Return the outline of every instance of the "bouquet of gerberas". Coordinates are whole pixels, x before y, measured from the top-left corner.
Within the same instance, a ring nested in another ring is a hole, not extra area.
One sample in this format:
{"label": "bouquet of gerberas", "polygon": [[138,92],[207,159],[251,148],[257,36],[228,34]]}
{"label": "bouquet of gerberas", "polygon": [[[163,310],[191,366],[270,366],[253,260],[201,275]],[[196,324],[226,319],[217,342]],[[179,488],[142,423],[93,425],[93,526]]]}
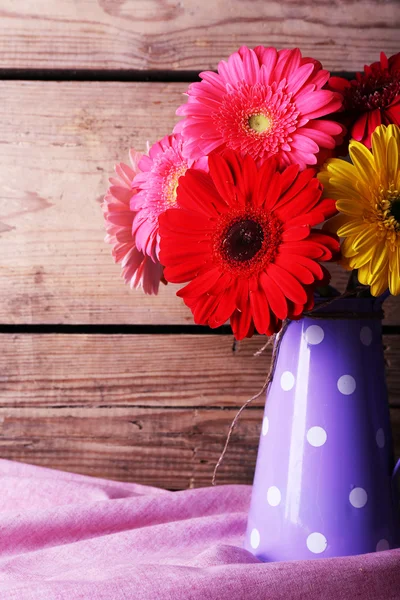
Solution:
{"label": "bouquet of gerberas", "polygon": [[[331,76],[316,59],[303,58],[299,49],[278,51],[260,46],[253,50],[245,47],[218,64],[218,72],[201,72],[201,81],[189,85],[187,103],[178,108],[177,114],[183,117],[172,134],[155,143],[144,156],[131,150],[131,167],[119,164],[103,205],[108,242],[112,243],[115,260],[121,263],[124,278],[133,287],[142,287],[146,294],[157,293],[160,281],[188,284],[177,293],[192,311],[195,322],[215,328],[230,320],[235,337],[240,340],[256,331],[269,335],[278,331],[285,319],[297,319],[313,308],[315,288],[326,288],[330,275],[321,262],[340,259],[345,268],[358,270],[358,283],[369,286],[374,297],[389,289],[392,294],[400,294],[400,176],[399,172],[400,74],[400,53],[388,59],[384,56],[351,81]],[[352,164],[333,157],[349,152]],[[344,238],[341,249],[337,235]],[[329,220],[322,230],[318,226]]]}
{"label": "bouquet of gerberas", "polygon": [[[177,109],[182,118],[171,134],[156,142],[143,156],[131,150],[131,166],[118,165],[103,205],[108,240],[126,281],[150,294],[157,294],[160,282],[185,284],[177,293],[193,313],[195,323],[217,328],[229,320],[236,340],[258,334],[276,334],[272,365],[263,389],[268,391],[245,546],[262,560],[281,560],[356,554],[395,547],[400,534],[391,486],[393,458],[381,336],[382,302],[388,294],[400,295],[400,53],[365,67],[353,81],[331,76],[315,59],[302,57],[300,50],[279,50],[260,46],[254,49],[243,47],[218,65],[218,72],[201,72],[200,81],[189,85],[187,102]],[[329,286],[330,274],[324,263],[336,260],[351,273],[347,290],[341,294]]]}

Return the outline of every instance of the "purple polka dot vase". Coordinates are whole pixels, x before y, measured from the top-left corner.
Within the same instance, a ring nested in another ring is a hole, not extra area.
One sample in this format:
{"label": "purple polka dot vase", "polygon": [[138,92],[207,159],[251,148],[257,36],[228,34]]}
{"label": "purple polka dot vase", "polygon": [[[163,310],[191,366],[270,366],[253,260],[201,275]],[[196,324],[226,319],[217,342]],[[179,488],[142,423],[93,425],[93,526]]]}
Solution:
{"label": "purple polka dot vase", "polygon": [[289,324],[280,343],[273,380],[268,391],[260,440],[245,542],[245,547],[262,561],[278,561],[321,558],[368,553],[398,547],[399,537],[398,501],[394,483],[394,467],[388,399],[385,380],[381,322],[378,316],[382,306],[376,299],[340,299],[318,310],[319,318],[307,317]]}

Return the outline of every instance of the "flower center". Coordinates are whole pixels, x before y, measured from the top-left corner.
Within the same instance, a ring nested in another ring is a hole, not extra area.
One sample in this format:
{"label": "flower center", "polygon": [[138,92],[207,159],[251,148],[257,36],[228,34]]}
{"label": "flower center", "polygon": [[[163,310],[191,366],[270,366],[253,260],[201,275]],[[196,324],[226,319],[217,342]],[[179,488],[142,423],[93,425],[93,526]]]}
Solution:
{"label": "flower center", "polygon": [[260,271],[267,264],[273,261],[279,249],[281,238],[282,224],[274,214],[258,209],[247,207],[243,209],[236,209],[227,214],[221,215],[213,237],[213,248],[215,260],[220,263],[221,269],[236,276],[248,277]]}
{"label": "flower center", "polygon": [[252,85],[242,82],[224,95],[219,110],[212,114],[215,126],[227,147],[245,154],[249,154],[256,160],[276,154],[292,140],[291,134],[295,129],[300,115],[295,104],[292,93],[287,92],[285,80],[278,84],[274,82],[270,85],[259,83]]}
{"label": "flower center", "polygon": [[248,124],[250,128],[258,133],[263,133],[271,128],[272,124],[271,119],[267,115],[260,113],[262,114],[254,114],[250,116],[248,120]]}
{"label": "flower center", "polygon": [[380,71],[378,72],[372,72],[369,76],[364,76],[359,80],[351,82],[351,87],[344,91],[344,105],[347,110],[373,110],[377,108],[386,108],[400,92],[400,78],[395,74],[391,74],[386,71]]}
{"label": "flower center", "polygon": [[264,238],[264,233],[260,224],[250,218],[242,221],[237,222],[230,226],[225,235],[225,238],[222,242],[222,249],[226,254],[229,259],[240,262],[251,260],[261,249]]}
{"label": "flower center", "polygon": [[177,196],[177,191],[179,183],[179,178],[184,175],[187,169],[187,164],[183,164],[171,173],[167,179],[165,187],[164,195],[167,205],[170,207],[176,204]]}
{"label": "flower center", "polygon": [[379,186],[373,197],[372,211],[365,214],[364,218],[368,221],[378,224],[378,237],[382,239],[385,238],[394,245],[400,234],[400,192],[392,182],[388,187],[384,186]]}
{"label": "flower center", "polygon": [[400,196],[396,196],[392,201],[391,207],[390,207],[389,211],[390,215],[394,218],[398,225],[400,225]]}

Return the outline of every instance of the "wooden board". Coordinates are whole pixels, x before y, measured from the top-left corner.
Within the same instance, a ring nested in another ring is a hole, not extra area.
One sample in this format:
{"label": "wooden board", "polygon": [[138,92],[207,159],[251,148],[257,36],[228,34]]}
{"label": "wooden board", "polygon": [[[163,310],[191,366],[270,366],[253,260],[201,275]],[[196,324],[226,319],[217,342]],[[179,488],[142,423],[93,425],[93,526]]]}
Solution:
{"label": "wooden board", "polygon": [[[264,339],[245,340],[232,354],[232,336],[170,335],[24,335],[0,334],[0,457],[97,476],[179,489],[208,485],[230,424],[240,404],[260,389],[268,370],[271,352],[254,358]],[[113,164],[126,159],[130,145],[140,149],[171,131],[186,83],[144,83],[28,81],[0,81],[0,100],[3,114],[0,148],[0,325],[86,325],[185,325],[193,322],[190,313],[175,296],[176,286],[164,287],[157,299],[128,291],[119,278],[119,267],[113,264],[104,236],[100,205]],[[304,54],[316,57],[330,70],[353,71],[376,59],[382,49],[390,55],[398,50],[399,3],[395,0],[372,0],[301,3],[297,0],[220,0],[211,4],[194,0],[48,0],[19,2],[3,0],[0,10],[0,68],[5,76],[16,78],[12,69],[20,69],[21,77],[49,77],[35,69],[88,69],[87,79],[107,77],[99,71],[112,70],[114,79],[153,76],[152,69],[165,70],[165,80],[179,78],[177,71],[210,69],[242,44],[302,48]],[[219,476],[219,483],[251,483],[265,399],[260,398],[243,414]],[[400,335],[385,336],[388,381],[396,454],[400,454]],[[400,324],[399,303],[388,301],[386,324]],[[344,289],[345,274],[334,267],[334,283]]]}
{"label": "wooden board", "polygon": [[[269,365],[270,353],[254,358],[262,340],[258,337],[244,341],[233,354],[231,336],[81,335],[0,335],[0,457],[108,478],[133,481],[177,489],[210,484],[213,467],[222,449],[229,426],[240,405],[261,388]],[[251,483],[264,402],[261,398],[243,413],[219,479],[220,483]],[[400,337],[390,336],[384,339],[387,345],[388,381],[391,405],[400,406]],[[392,410],[396,452],[400,455],[400,407]]]}
{"label": "wooden board", "polygon": [[[0,83],[0,101],[4,114],[0,146],[0,324],[191,324],[191,313],[175,295],[176,286],[163,287],[158,298],[148,297],[139,292],[131,292],[119,278],[120,268],[113,264],[109,247],[103,242],[104,234],[100,203],[115,162],[126,160],[129,146],[144,149],[147,139],[154,141],[171,130],[176,120],[174,114],[187,84],[137,83],[4,82]],[[399,303],[392,299],[386,303],[387,323],[400,323]],[[342,291],[345,287],[346,273],[333,265],[334,282]]]}
{"label": "wooden board", "polygon": [[[0,457],[89,475],[158,486],[170,489],[182,489],[211,485],[212,472],[224,444],[226,435],[236,410],[226,409],[187,408],[183,409],[159,408],[62,408],[58,410],[35,408],[22,409],[0,408]],[[251,483],[254,467],[263,412],[261,408],[246,411],[238,426],[219,476],[218,483]]]}
{"label": "wooden board", "polygon": [[[0,394],[2,407],[47,407],[57,409],[64,406],[101,407],[131,406],[166,407],[238,406],[260,389],[265,379],[271,355],[270,351],[259,357],[254,357],[254,353],[264,344],[265,339],[260,337],[242,342],[237,352],[232,353],[232,336],[152,335],[25,335],[0,335]],[[264,404],[262,398],[257,405]]]}
{"label": "wooden board", "polygon": [[0,83],[0,101],[4,115],[0,147],[0,323],[191,323],[190,314],[175,297],[173,289],[164,290],[159,301],[131,291],[119,278],[120,267],[113,264],[110,247],[104,243],[104,228],[100,204],[115,163],[128,159],[128,150],[132,145],[144,150],[148,139],[152,142],[170,132],[176,120],[174,114],[187,84],[145,84],[26,82],[4,82]]}
{"label": "wooden board", "polygon": [[[232,338],[227,336],[181,335],[27,335],[14,335],[2,334],[0,338],[0,394],[2,407],[50,408],[75,407],[122,407],[131,406],[152,408],[157,407],[239,407],[261,388],[269,368],[271,353],[270,349],[260,356],[253,356],[265,342],[265,338],[258,336],[241,342],[236,352],[232,352]],[[386,346],[387,376],[391,404],[400,406],[400,336],[385,336],[384,341]],[[261,397],[254,405],[262,406],[265,400]]]}
{"label": "wooden board", "polygon": [[214,68],[219,60],[234,51],[242,44],[253,46],[260,44],[282,47],[301,47],[304,53],[322,61],[331,70],[355,70],[377,59],[382,49],[390,54],[398,51],[398,31],[400,20],[400,10],[397,0],[362,0],[358,2],[317,0],[307,3],[296,0],[224,0],[200,2],[196,0],[59,0],[23,1],[3,0],[0,12],[0,24],[2,35],[0,41],[0,66],[4,68],[135,69],[195,69]]}
{"label": "wooden board", "polygon": [[[224,446],[226,435],[237,409],[226,409],[186,408],[182,409],[160,408],[62,408],[56,409],[36,408],[0,408],[0,457],[89,475],[164,487],[168,489],[182,489],[210,485],[214,467]],[[252,482],[263,413],[263,409],[247,409],[242,415],[233,435],[224,461],[218,473],[218,484],[248,484]],[[391,409],[395,454],[400,456],[400,409]]]}

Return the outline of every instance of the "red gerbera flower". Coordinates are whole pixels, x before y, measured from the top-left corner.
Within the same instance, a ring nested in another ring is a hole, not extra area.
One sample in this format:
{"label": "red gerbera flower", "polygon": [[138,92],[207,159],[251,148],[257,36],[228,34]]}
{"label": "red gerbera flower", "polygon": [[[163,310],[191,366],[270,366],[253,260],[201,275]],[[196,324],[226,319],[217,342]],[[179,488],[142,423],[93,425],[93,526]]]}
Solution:
{"label": "red gerbera flower", "polygon": [[228,150],[223,156],[214,153],[209,158],[209,173],[189,169],[180,180],[177,199],[180,210],[168,210],[159,218],[161,242],[160,259],[165,268],[164,274],[167,280],[176,283],[190,282],[178,292],[193,312],[195,322],[215,328],[222,325],[230,318],[232,329],[237,339],[251,336],[255,327],[259,333],[270,335],[281,328],[282,320],[299,318],[304,310],[313,308],[313,292],[317,282],[327,283],[330,274],[318,261],[330,260],[340,250],[337,237],[311,228],[336,213],[334,200],[321,200],[322,186],[316,178],[314,168],[299,173],[299,165],[291,165],[280,174],[277,159],[271,156],[260,169],[249,155],[243,158],[237,153]]}
{"label": "red gerbera flower", "polygon": [[329,81],[329,88],[343,94],[343,111],[341,115],[353,138],[371,148],[371,135],[378,126],[382,124],[388,125],[393,124],[400,125],[400,53],[395,54],[388,59],[385,54],[381,52],[380,61],[364,67],[364,73],[356,73],[356,79],[351,81],[338,77],[331,77]]}

